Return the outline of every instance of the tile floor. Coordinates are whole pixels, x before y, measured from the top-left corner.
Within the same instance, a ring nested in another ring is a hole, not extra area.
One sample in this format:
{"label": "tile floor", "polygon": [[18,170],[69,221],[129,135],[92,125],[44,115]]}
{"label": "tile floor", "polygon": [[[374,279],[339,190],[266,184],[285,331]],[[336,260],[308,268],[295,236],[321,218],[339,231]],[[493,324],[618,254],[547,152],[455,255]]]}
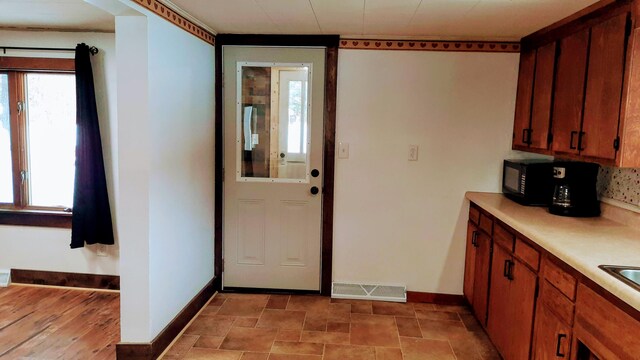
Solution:
{"label": "tile floor", "polygon": [[500,359],[495,349],[467,307],[411,303],[406,304],[371,301],[339,300],[316,296],[265,295],[254,294],[217,294],[162,358],[166,360],[184,359],[275,360],[304,360],[308,359],[339,360],[355,359],[388,360],[403,359],[438,360],[442,359],[473,360]]}

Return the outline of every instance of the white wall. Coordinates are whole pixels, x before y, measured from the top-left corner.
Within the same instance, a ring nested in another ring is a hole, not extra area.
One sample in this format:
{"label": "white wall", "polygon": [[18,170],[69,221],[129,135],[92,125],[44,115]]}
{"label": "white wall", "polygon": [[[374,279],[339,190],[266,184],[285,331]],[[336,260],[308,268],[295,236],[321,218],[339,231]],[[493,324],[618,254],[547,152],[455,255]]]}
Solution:
{"label": "white wall", "polygon": [[214,276],[214,48],[202,41],[132,3],[128,2],[138,15],[116,16],[116,31],[118,56],[119,142],[119,171],[120,193],[119,201],[121,252],[121,342],[150,342]]}
{"label": "white wall", "polygon": [[[333,268],[333,280],[370,283],[405,284],[410,291],[462,294],[466,227],[468,204],[463,197],[466,191],[501,191],[502,159],[523,155],[510,152],[519,58],[518,54],[434,52],[339,50],[336,141],[350,143],[350,159],[336,159]],[[419,145],[419,161],[408,161],[409,144]]]}
{"label": "white wall", "polygon": [[[83,42],[97,47],[100,51],[92,60],[97,103],[108,187],[115,229],[117,224],[116,203],[117,184],[114,180],[117,176],[117,127],[115,34],[111,33],[47,32],[41,31],[16,31],[0,30],[0,45],[11,46],[56,47],[73,48],[79,43]],[[69,229],[58,229],[0,225],[0,268],[11,268],[86,273],[118,275],[119,267],[118,235],[116,230],[116,245],[107,247],[108,257],[97,257],[97,246],[90,246],[80,249],[69,249],[71,233]],[[73,57],[73,53],[56,52],[48,53],[28,51],[7,51],[3,56],[56,57]]]}

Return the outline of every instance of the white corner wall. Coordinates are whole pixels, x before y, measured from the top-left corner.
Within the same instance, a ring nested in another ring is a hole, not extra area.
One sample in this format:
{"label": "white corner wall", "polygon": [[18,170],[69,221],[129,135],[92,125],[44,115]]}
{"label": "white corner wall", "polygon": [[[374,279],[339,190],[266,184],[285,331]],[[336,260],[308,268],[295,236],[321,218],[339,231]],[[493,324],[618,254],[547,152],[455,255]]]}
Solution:
{"label": "white corner wall", "polygon": [[136,5],[130,5],[139,15],[115,16],[118,54],[119,140],[120,165],[119,180],[121,187],[119,203],[121,252],[121,342],[150,342],[214,276],[214,47],[191,35]]}
{"label": "white corner wall", "polygon": [[[79,43],[83,42],[97,47],[100,51],[92,60],[97,103],[108,187],[115,231],[117,224],[116,207],[117,189],[117,124],[115,35],[111,33],[35,31],[22,31],[0,30],[1,45],[29,47],[54,47],[73,48]],[[70,249],[71,231],[67,229],[59,229],[36,227],[0,225],[0,268],[7,268],[115,275],[119,275],[119,263],[118,234],[116,230],[116,246],[108,246],[107,257],[97,256],[97,246],[89,246],[79,249]],[[56,57],[66,57],[73,58],[73,53],[59,52],[9,51],[1,56]]]}
{"label": "white corner wall", "polygon": [[[466,191],[501,191],[502,159],[523,156],[510,151],[519,59],[518,54],[498,53],[478,53],[339,50],[336,142],[350,143],[349,159],[336,159],[333,270],[334,281],[392,284],[404,284],[411,291],[453,294],[462,294],[468,202],[463,198]],[[409,144],[419,145],[419,161],[408,161]]]}

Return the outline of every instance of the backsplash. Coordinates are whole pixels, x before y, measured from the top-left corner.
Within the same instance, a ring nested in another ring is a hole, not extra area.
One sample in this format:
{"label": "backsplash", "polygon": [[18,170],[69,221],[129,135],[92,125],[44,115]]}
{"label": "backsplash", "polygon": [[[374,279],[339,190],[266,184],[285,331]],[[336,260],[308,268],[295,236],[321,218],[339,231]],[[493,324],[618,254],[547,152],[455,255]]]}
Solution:
{"label": "backsplash", "polygon": [[600,197],[604,197],[613,199],[640,207],[640,168],[626,168],[624,169],[608,167],[601,167],[598,178],[598,190]]}

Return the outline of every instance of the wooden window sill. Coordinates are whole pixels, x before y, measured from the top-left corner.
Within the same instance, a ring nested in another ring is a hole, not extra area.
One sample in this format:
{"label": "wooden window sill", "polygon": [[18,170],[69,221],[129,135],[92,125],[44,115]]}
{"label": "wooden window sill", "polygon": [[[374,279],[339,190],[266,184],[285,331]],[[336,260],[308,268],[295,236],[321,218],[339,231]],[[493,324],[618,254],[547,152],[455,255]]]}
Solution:
{"label": "wooden window sill", "polygon": [[0,225],[37,226],[35,227],[71,228],[72,214],[68,212],[54,211],[29,210],[0,209]]}

